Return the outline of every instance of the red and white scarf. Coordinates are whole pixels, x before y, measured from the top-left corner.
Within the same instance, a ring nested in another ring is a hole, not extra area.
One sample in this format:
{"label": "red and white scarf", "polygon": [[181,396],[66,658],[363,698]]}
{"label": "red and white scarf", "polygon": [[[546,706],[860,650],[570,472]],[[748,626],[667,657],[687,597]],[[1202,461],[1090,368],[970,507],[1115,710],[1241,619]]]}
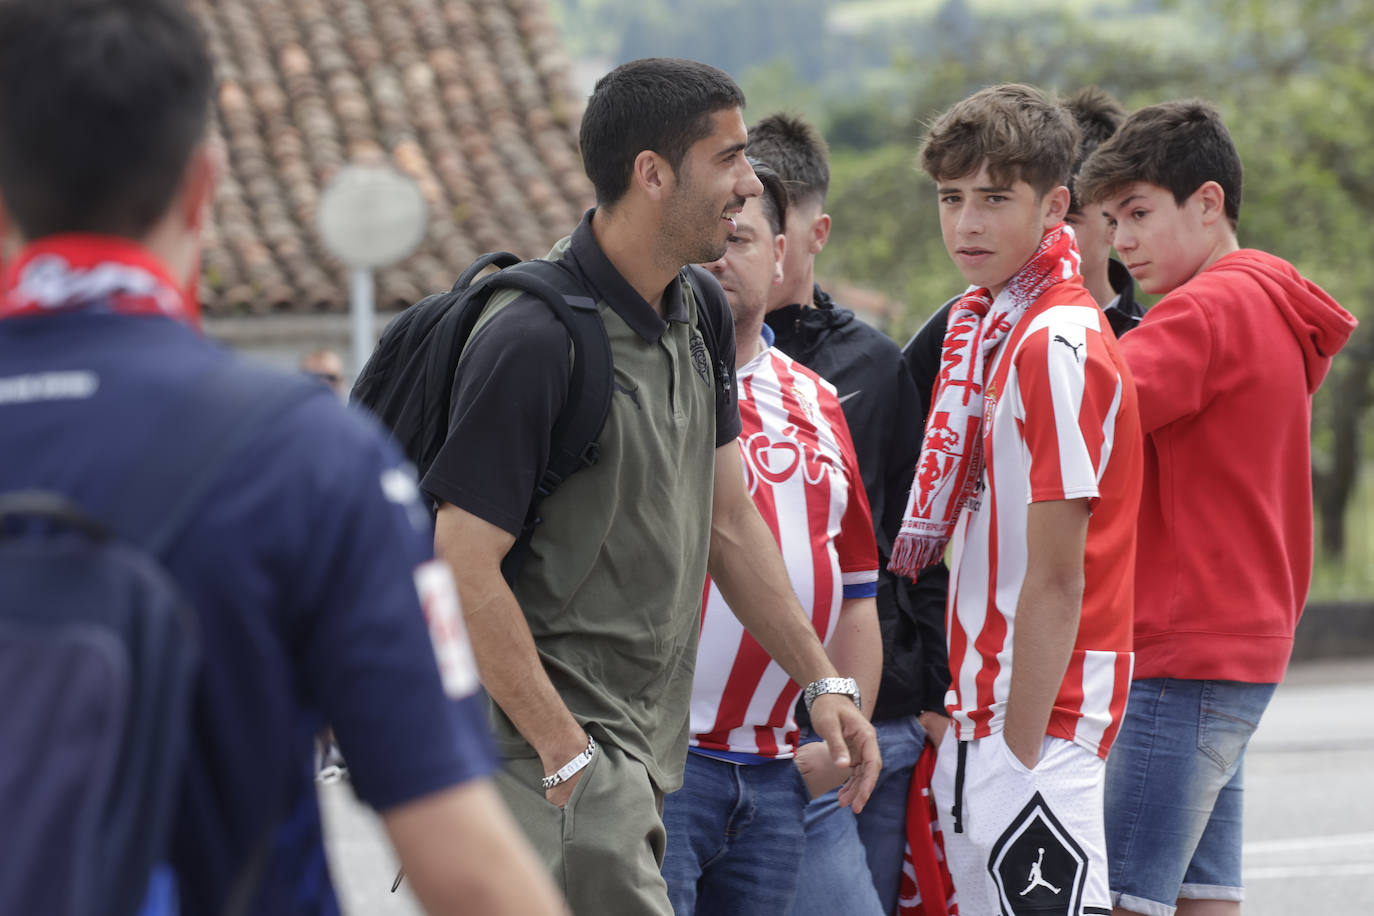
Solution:
{"label": "red and white scarf", "polygon": [[982,425],[986,408],[984,386],[988,356],[994,353],[1029,307],[1048,289],[1079,274],[1080,258],[1071,229],[1062,223],[1046,231],[1035,253],[995,299],[987,288],[970,288],[951,308],[929,417],[900,532],[895,540],[888,569],[911,578],[941,559],[966,499],[974,493],[982,471]]}
{"label": "red and white scarf", "polygon": [[936,748],[928,738],[914,767],[909,789],[905,823],[906,836],[896,916],[959,916],[957,896],[947,863],[944,840],[931,787],[936,758]]}
{"label": "red and white scarf", "polygon": [[116,237],[82,234],[65,234],[42,238],[22,250],[16,258],[5,264],[0,287],[0,319],[82,309],[110,311],[121,314],[167,316],[198,327],[199,314],[193,297],[187,296],[156,257],[133,241]]}

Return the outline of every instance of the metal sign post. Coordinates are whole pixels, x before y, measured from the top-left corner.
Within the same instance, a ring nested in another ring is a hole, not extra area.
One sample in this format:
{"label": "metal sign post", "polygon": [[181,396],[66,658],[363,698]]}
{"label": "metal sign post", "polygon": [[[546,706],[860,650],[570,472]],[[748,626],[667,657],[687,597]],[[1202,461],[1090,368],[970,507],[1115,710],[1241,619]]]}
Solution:
{"label": "metal sign post", "polygon": [[418,187],[411,179],[388,167],[350,165],[341,169],[322,194],[317,213],[317,227],[325,248],[348,266],[352,346],[352,376],[360,371],[376,343],[374,270],[402,260],[414,251],[422,241],[427,219],[427,207]]}
{"label": "metal sign post", "polygon": [[352,357],[352,374],[356,376],[370,355],[375,339],[375,287],[373,270],[368,267],[355,267],[350,269],[350,314]]}

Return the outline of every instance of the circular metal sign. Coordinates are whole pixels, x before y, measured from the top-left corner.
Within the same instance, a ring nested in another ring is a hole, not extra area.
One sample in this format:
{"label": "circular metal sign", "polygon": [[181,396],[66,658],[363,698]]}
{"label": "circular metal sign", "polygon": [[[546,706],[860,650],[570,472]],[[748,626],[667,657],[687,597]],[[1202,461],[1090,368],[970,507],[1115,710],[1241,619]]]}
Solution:
{"label": "circular metal sign", "polygon": [[376,268],[395,263],[412,253],[423,239],[427,221],[427,206],[416,183],[393,169],[386,167],[351,165],[341,169],[321,195],[317,212],[317,227],[325,247],[349,267]]}

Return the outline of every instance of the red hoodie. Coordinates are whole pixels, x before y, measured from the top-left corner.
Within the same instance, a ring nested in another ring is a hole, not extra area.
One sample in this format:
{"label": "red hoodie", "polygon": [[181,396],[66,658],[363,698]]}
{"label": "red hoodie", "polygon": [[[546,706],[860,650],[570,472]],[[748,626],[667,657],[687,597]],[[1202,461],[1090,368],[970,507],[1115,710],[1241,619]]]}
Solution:
{"label": "red hoodie", "polygon": [[1356,325],[1354,317],[1281,258],[1247,248],[1226,255],[1159,302],[1120,344],[1137,385],[1145,454],[1136,575],[1135,678],[1167,677],[1269,683],[1282,680],[1311,578],[1313,525],[1310,443],[1311,398]]}

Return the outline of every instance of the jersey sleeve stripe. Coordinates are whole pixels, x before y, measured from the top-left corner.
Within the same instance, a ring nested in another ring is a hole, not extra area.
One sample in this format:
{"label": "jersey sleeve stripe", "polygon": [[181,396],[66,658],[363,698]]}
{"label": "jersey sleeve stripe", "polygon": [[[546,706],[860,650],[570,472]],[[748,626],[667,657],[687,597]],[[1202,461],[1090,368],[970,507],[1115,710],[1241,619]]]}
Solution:
{"label": "jersey sleeve stripe", "polygon": [[[1053,408],[1054,428],[1058,443],[1060,488],[1066,495],[1072,492],[1077,496],[1098,494],[1094,444],[1085,438],[1081,423],[1085,405],[1087,345],[1087,330],[1080,326],[1068,326],[1058,330],[1047,352],[1049,356],[1046,368]],[[1093,429],[1089,435],[1095,440],[1100,435],[1100,429]],[[1076,350],[1061,342],[1068,339]],[[1035,489],[1035,475],[1032,471],[1032,488]]]}
{"label": "jersey sleeve stripe", "polygon": [[1099,748],[1108,749],[1113,745],[1122,723],[1128,700],[1133,669],[1134,657],[1131,652],[1117,652],[1115,658],[1112,699],[1110,705],[1110,721],[1102,736]]}
{"label": "jersey sleeve stripe", "polygon": [[844,585],[856,585],[877,582],[879,573],[875,567],[868,569],[842,573],[842,581]]}

